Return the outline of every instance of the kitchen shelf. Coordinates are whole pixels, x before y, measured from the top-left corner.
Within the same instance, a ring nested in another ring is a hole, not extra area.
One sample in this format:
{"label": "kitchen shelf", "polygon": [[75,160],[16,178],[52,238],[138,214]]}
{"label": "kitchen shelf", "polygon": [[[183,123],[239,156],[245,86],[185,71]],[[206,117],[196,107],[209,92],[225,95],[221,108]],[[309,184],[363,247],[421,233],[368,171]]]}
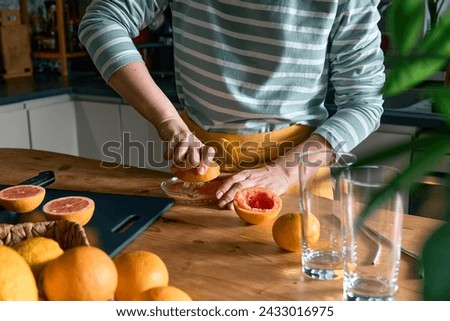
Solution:
{"label": "kitchen shelf", "polygon": [[[61,53],[59,52],[48,52],[40,51],[42,52],[37,52],[33,53],[33,57],[35,58],[46,59],[60,59],[61,55]],[[79,52],[74,52],[66,53],[66,56],[68,59],[73,58],[79,58],[86,57],[87,55],[87,53],[83,51]]]}
{"label": "kitchen shelf", "polygon": [[[56,0],[57,35],[58,46],[58,50],[56,52],[40,51],[32,53],[32,57],[35,58],[56,60],[60,60],[60,72],[62,76],[68,76],[69,74],[68,60],[74,58],[80,58],[85,57],[88,55],[86,51],[74,52],[68,52],[66,45],[66,39],[64,13],[64,0]],[[20,0],[20,4],[22,16],[27,15],[27,0]],[[25,21],[29,21],[27,17]]]}

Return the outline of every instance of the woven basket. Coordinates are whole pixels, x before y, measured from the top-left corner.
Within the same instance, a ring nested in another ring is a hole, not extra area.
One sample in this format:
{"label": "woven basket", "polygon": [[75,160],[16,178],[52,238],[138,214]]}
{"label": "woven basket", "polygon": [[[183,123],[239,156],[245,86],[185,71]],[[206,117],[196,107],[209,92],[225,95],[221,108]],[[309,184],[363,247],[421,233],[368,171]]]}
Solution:
{"label": "woven basket", "polygon": [[23,240],[40,236],[50,238],[58,242],[61,248],[64,250],[77,246],[86,245],[90,245],[84,229],[79,223],[63,220],[65,221],[49,221],[32,223],[8,224],[0,224],[0,245],[13,245],[18,243]]}

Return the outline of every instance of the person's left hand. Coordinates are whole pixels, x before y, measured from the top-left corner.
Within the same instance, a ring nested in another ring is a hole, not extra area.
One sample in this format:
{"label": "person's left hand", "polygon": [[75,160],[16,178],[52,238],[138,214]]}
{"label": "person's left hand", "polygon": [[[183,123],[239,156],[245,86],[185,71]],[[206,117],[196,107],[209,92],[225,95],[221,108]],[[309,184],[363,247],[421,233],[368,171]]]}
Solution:
{"label": "person's left hand", "polygon": [[286,192],[289,188],[291,179],[285,169],[278,165],[272,164],[259,168],[242,170],[241,172],[231,175],[218,190],[215,195],[218,199],[218,206],[222,208],[226,207],[229,209],[233,209],[233,199],[236,192],[242,189],[250,187],[259,186],[265,187],[280,195]]}

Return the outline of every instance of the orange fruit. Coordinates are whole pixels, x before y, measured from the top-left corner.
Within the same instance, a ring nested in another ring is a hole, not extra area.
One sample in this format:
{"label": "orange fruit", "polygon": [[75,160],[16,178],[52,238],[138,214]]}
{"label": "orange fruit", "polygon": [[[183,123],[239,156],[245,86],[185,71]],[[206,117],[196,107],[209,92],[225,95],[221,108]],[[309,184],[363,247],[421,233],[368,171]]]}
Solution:
{"label": "orange fruit", "polygon": [[138,250],[119,254],[114,260],[118,273],[118,285],[115,294],[115,299],[119,301],[126,301],[141,300],[141,297],[144,292],[151,288],[161,286],[167,286],[169,282],[169,276],[167,268],[162,259],[157,255],[151,252],[143,250]]}
{"label": "orange fruit", "polygon": [[142,293],[141,300],[144,301],[193,301],[191,297],[184,291],[176,287],[168,285],[169,286],[162,286],[151,288],[146,291]]}
{"label": "orange fruit", "polygon": [[38,301],[38,291],[36,281],[30,267],[22,256],[16,252],[13,248],[4,245],[0,245],[0,301]]}
{"label": "orange fruit", "polygon": [[175,175],[180,179],[186,182],[207,182],[212,180],[216,178],[220,175],[220,167],[216,162],[212,161],[209,166],[205,173],[201,175],[197,173],[197,168],[193,168],[185,170],[173,166],[173,170]]}
{"label": "orange fruit", "polygon": [[233,203],[234,209],[238,216],[245,222],[251,224],[259,224],[273,220],[279,213],[282,207],[282,200],[278,195],[269,189],[257,186],[244,189],[237,192],[234,197]]}
{"label": "orange fruit", "polygon": [[18,213],[26,213],[31,211],[37,208],[41,204],[44,199],[46,192],[45,188],[40,186],[32,185],[16,185],[0,190],[0,205],[9,210]]}
{"label": "orange fruit", "polygon": [[[293,252],[297,252],[302,250],[302,230],[301,225],[302,221],[302,217],[300,213],[288,213],[280,216],[276,219],[272,227],[272,235],[275,242],[278,246],[285,250]],[[320,224],[317,218],[313,214],[309,213],[308,216],[308,238],[311,243],[316,243],[320,235]]]}
{"label": "orange fruit", "polygon": [[104,301],[113,299],[117,285],[118,277],[117,271],[113,261],[104,251],[96,247],[90,246],[78,246],[67,250],[61,255],[47,264],[43,272],[43,288],[46,298],[53,301],[84,301],[88,300],[97,301]]}
{"label": "orange fruit", "polygon": [[87,224],[93,216],[95,209],[95,202],[91,199],[87,197],[79,196],[68,196],[55,199],[48,202],[43,206],[43,211],[46,219],[50,221],[65,220],[75,221],[76,222],[83,226]]}

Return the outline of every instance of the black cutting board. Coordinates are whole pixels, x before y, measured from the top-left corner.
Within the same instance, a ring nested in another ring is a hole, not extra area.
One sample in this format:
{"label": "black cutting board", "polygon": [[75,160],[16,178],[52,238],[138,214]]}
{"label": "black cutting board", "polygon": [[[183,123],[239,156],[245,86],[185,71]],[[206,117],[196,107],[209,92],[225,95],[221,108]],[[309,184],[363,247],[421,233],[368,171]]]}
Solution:
{"label": "black cutting board", "polygon": [[[46,196],[40,207],[32,213],[42,215],[42,206],[48,201],[57,198],[67,196],[85,196],[94,200],[95,204],[95,211],[93,217],[85,227],[90,243],[101,248],[112,257],[118,254],[121,250],[159,218],[174,204],[174,200],[169,198],[161,197],[125,195],[77,191],[56,189],[46,187]],[[26,221],[28,214],[17,214],[0,207],[0,223],[14,224]],[[0,185],[1,189],[9,186]]]}

